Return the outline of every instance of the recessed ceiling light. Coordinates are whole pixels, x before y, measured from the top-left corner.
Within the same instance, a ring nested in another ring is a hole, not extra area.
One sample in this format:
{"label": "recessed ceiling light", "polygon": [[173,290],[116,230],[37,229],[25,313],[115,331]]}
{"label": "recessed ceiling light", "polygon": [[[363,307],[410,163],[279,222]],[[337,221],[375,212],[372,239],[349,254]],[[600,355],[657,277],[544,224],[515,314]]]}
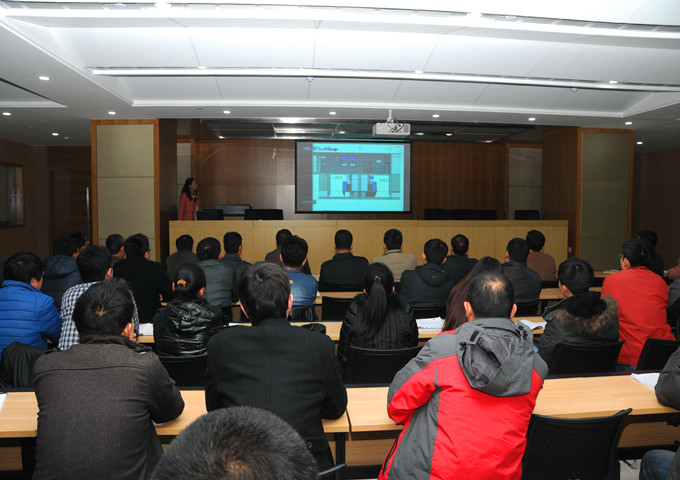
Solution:
{"label": "recessed ceiling light", "polygon": [[49,81],[50,79],[50,77],[48,76],[42,75],[38,77],[40,80],[45,81]]}
{"label": "recessed ceiling light", "polygon": [[530,117],[529,116],[528,121],[532,122],[536,121],[536,118],[534,117]]}
{"label": "recessed ceiling light", "polygon": [[643,142],[642,141],[638,141],[637,144],[638,145],[643,145]]}
{"label": "recessed ceiling light", "polygon": [[343,135],[347,132],[343,131],[339,131],[338,133],[340,134],[344,134]]}
{"label": "recessed ceiling light", "polygon": [[418,74],[422,74],[423,72],[423,70],[415,70],[414,73]]}
{"label": "recessed ceiling light", "polygon": [[200,66],[196,67],[201,70],[203,70],[207,69],[207,66],[198,65]]}
{"label": "recessed ceiling light", "polygon": [[432,117],[434,118],[438,118],[441,116],[438,114],[433,114]]}
{"label": "recessed ceiling light", "polygon": [[220,135],[219,138],[220,139],[224,139],[225,137]]}
{"label": "recessed ceiling light", "polygon": [[448,133],[448,132],[444,135],[448,136],[452,136],[454,134],[452,133]]}
{"label": "recessed ceiling light", "polygon": [[632,125],[633,122],[631,121],[627,121],[626,120],[625,125]]}
{"label": "recessed ceiling light", "polygon": [[335,111],[331,111],[330,110],[329,115],[333,116],[337,114],[336,113]]}
{"label": "recessed ceiling light", "polygon": [[59,136],[59,133],[58,132],[54,132],[53,131],[52,136]]}
{"label": "recessed ceiling light", "polygon": [[232,112],[229,110],[223,110],[223,113],[225,114],[229,114]]}
{"label": "recessed ceiling light", "polygon": [[619,83],[619,82],[615,80],[611,80],[607,83],[614,85]]}
{"label": "recessed ceiling light", "polygon": [[108,114],[111,115],[116,115],[116,112],[114,111],[109,111]]}
{"label": "recessed ceiling light", "polygon": [[415,135],[418,135],[421,136],[425,134],[422,132],[416,132]]}
{"label": "recessed ceiling light", "polygon": [[11,112],[3,112],[2,115],[5,116],[10,116],[12,115]]}

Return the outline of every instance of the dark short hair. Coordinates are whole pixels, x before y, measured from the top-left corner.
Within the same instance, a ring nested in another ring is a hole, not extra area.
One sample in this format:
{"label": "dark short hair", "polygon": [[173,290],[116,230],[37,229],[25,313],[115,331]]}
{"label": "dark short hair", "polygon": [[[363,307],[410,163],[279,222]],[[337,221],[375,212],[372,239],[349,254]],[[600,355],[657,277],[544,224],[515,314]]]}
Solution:
{"label": "dark short hair", "polygon": [[290,281],[280,266],[269,262],[258,262],[253,265],[247,266],[243,271],[239,285],[239,295],[241,303],[251,322],[255,325],[265,318],[285,318],[290,294]]}
{"label": "dark short hair", "polygon": [[112,278],[94,284],[81,295],[77,300],[72,314],[72,318],[81,337],[88,335],[120,335],[128,323],[133,322],[133,306],[132,295],[126,282],[119,278]]}
{"label": "dark short hair", "polygon": [[630,262],[630,267],[641,266],[649,267],[650,246],[644,240],[638,239],[631,239],[631,240],[624,242],[622,246],[622,256]]}
{"label": "dark short hair", "polygon": [[86,283],[104,280],[107,272],[111,266],[111,262],[112,256],[108,249],[104,247],[94,245],[90,245],[83,250],[78,256],[76,260],[77,267],[83,282]]}
{"label": "dark short hair", "polygon": [[224,250],[226,254],[234,254],[238,253],[238,249],[242,244],[242,236],[238,232],[232,231],[224,234],[223,239]]}
{"label": "dark short hair", "polygon": [[530,230],[527,234],[525,239],[530,249],[536,252],[540,251],[544,247],[546,239],[542,232],[535,230]]}
{"label": "dark short hair", "polygon": [[353,237],[350,231],[345,229],[341,229],[336,232],[334,237],[334,241],[336,249],[343,250],[347,250],[351,248],[353,243]]}
{"label": "dark short hair", "polygon": [[277,246],[281,246],[286,240],[292,236],[292,232],[290,230],[286,229],[280,229],[276,234],[276,238],[275,236]]}
{"label": "dark short hair", "polygon": [[176,247],[177,251],[192,251],[194,242],[192,235],[185,234],[178,237],[175,242]]}
{"label": "dark short hair", "polygon": [[586,293],[592,285],[594,280],[594,272],[592,266],[586,261],[580,258],[568,258],[559,265],[558,272],[558,280],[570,290],[574,294]]}
{"label": "dark short hair", "polygon": [[529,254],[529,246],[526,240],[521,238],[512,238],[507,245],[506,249],[508,253],[510,260],[515,262],[526,263],[527,258]]}
{"label": "dark short hair", "polygon": [[313,480],[319,477],[315,460],[300,435],[287,423],[270,411],[248,406],[237,406],[215,410],[196,419],[171,443],[158,463],[152,478],[158,480],[190,479],[195,480]]}
{"label": "dark short hair", "polygon": [[505,275],[496,273],[485,272],[475,276],[471,281],[467,291],[466,299],[470,304],[476,318],[509,318],[514,304],[514,290],[512,285]]}
{"label": "dark short hair", "polygon": [[296,235],[294,235],[281,245],[281,255],[284,265],[289,267],[298,268],[303,264],[308,252],[308,244],[304,239]]}
{"label": "dark short hair", "polygon": [[649,244],[652,248],[656,248],[658,238],[657,233],[652,230],[646,229],[642,230],[638,233],[638,237]]}
{"label": "dark short hair", "polygon": [[175,295],[179,300],[190,301],[196,299],[201,288],[206,288],[206,276],[202,268],[196,264],[188,263],[180,265],[175,273],[174,279],[175,289]]}
{"label": "dark short hair", "polygon": [[112,234],[107,237],[106,242],[106,247],[112,255],[118,253],[124,245],[124,240],[125,240],[123,236],[119,234]]}
{"label": "dark short hair", "polygon": [[3,272],[5,280],[12,280],[30,284],[32,279],[40,280],[43,275],[43,267],[41,259],[32,252],[17,252],[8,258],[4,266]]}
{"label": "dark short hair", "polygon": [[124,246],[125,253],[127,257],[143,257],[149,250],[149,241],[147,236],[141,233],[137,233],[128,237],[125,241]]}
{"label": "dark short hair", "polygon": [[446,244],[442,240],[435,238],[427,241],[424,246],[424,251],[427,263],[441,264],[446,257],[448,252],[448,248]]}
{"label": "dark short hair", "polygon": [[399,230],[395,229],[389,229],[384,235],[383,241],[388,250],[401,249],[403,242],[403,235]]}
{"label": "dark short hair", "polygon": [[77,231],[72,233],[69,235],[77,241],[77,248],[80,249],[84,248],[88,243],[88,239],[86,234],[81,231]]}
{"label": "dark short hair", "polygon": [[213,237],[206,237],[199,242],[196,249],[196,253],[199,259],[199,260],[203,260],[218,259],[221,252],[221,249],[219,240]]}
{"label": "dark short hair", "polygon": [[78,242],[75,238],[68,236],[70,237],[61,237],[57,239],[53,242],[52,249],[52,255],[62,255],[71,256],[77,252],[79,247]]}
{"label": "dark short hair", "polygon": [[458,256],[465,256],[469,248],[469,239],[465,236],[461,234],[458,234],[451,238],[451,246],[454,254]]}

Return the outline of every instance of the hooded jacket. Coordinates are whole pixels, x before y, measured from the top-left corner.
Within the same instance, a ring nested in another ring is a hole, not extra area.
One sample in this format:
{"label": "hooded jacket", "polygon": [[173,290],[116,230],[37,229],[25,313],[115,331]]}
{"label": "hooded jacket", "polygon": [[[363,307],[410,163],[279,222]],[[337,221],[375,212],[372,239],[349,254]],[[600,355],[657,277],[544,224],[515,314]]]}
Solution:
{"label": "hooded jacket", "polygon": [[463,325],[456,330],[443,332],[425,345],[417,357],[410,361],[396,376],[389,389],[388,400],[388,414],[395,422],[404,423],[404,429],[385,460],[379,479],[511,479],[521,479],[521,462],[526,445],[526,430],[547,370],[546,364],[533,350],[532,333],[508,319],[498,318],[483,318]]}
{"label": "hooded jacket", "polygon": [[45,259],[43,264],[44,272],[43,283],[41,291],[45,294],[53,298],[55,306],[59,311],[61,308],[62,298],[66,290],[75,285],[81,283],[81,276],[78,270],[75,257],[64,255],[53,255]]}
{"label": "hooded jacket", "polygon": [[447,271],[440,265],[432,263],[426,263],[411,271],[404,271],[401,278],[401,296],[412,306],[444,306],[447,302],[448,296],[454,284]]}
{"label": "hooded jacket", "polygon": [[617,307],[614,299],[608,296],[601,299],[598,292],[587,292],[582,294],[577,294],[567,298],[546,310],[543,315],[547,323],[543,335],[541,335],[538,352],[548,365],[549,371],[554,369],[553,353],[557,344],[563,342],[585,345],[594,345],[619,341],[619,324]]}
{"label": "hooded jacket", "polygon": [[156,313],[153,320],[154,328],[154,341],[157,355],[177,356],[184,355],[200,355],[207,354],[207,343],[214,329],[221,326],[225,318],[219,308],[208,305],[206,301],[201,299],[194,302],[184,301],[175,298],[167,306]]}

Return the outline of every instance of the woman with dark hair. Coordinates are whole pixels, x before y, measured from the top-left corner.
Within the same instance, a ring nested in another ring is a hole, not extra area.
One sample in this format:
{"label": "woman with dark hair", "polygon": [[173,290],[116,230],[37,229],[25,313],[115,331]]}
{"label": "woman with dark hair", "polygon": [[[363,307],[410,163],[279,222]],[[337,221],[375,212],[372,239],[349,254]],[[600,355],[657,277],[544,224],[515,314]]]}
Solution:
{"label": "woman with dark hair", "polygon": [[178,220],[196,220],[196,212],[201,209],[200,200],[198,192],[198,184],[194,177],[190,177],[186,179],[180,195],[180,202],[178,214]]}
{"label": "woman with dark hair", "polygon": [[207,353],[207,343],[212,331],[223,324],[224,317],[219,307],[211,306],[202,298],[205,290],[206,282],[206,277],[202,269],[194,264],[184,264],[178,268],[173,285],[175,297],[166,307],[159,310],[153,318],[155,348],[158,355],[178,356],[183,355],[201,355]]}
{"label": "woman with dark hair", "polygon": [[347,359],[347,350],[350,345],[366,348],[383,349],[393,349],[411,347],[417,345],[418,337],[418,331],[415,318],[409,305],[399,296],[394,293],[395,288],[393,275],[389,267],[381,263],[373,263],[366,270],[363,280],[363,293],[356,296],[353,302],[349,307],[342,325],[338,344],[337,355],[344,372]]}
{"label": "woman with dark hair", "polygon": [[502,274],[503,272],[500,262],[494,258],[486,256],[479,260],[468,274],[459,282],[454,286],[449,295],[447,303],[447,310],[443,326],[442,331],[453,330],[468,321],[465,312],[463,304],[467,294],[468,287],[474,277],[482,273],[488,272]]}

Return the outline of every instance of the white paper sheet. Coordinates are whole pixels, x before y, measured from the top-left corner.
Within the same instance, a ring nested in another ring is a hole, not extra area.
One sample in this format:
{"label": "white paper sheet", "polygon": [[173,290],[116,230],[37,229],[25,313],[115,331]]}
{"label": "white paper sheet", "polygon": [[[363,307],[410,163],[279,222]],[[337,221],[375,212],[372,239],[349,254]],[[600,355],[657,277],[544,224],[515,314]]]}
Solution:
{"label": "white paper sheet", "polygon": [[527,327],[532,330],[532,331],[540,328],[544,329],[546,325],[547,322],[543,321],[537,322],[530,321],[526,319],[522,319],[517,322],[524,325]]}
{"label": "white paper sheet", "polygon": [[651,388],[655,388],[657,381],[658,381],[659,373],[652,373],[640,374],[632,373],[631,377],[641,383]]}
{"label": "white paper sheet", "polygon": [[443,326],[444,320],[439,317],[435,318],[419,319],[416,320],[417,324],[419,330],[424,330],[441,331]]}

